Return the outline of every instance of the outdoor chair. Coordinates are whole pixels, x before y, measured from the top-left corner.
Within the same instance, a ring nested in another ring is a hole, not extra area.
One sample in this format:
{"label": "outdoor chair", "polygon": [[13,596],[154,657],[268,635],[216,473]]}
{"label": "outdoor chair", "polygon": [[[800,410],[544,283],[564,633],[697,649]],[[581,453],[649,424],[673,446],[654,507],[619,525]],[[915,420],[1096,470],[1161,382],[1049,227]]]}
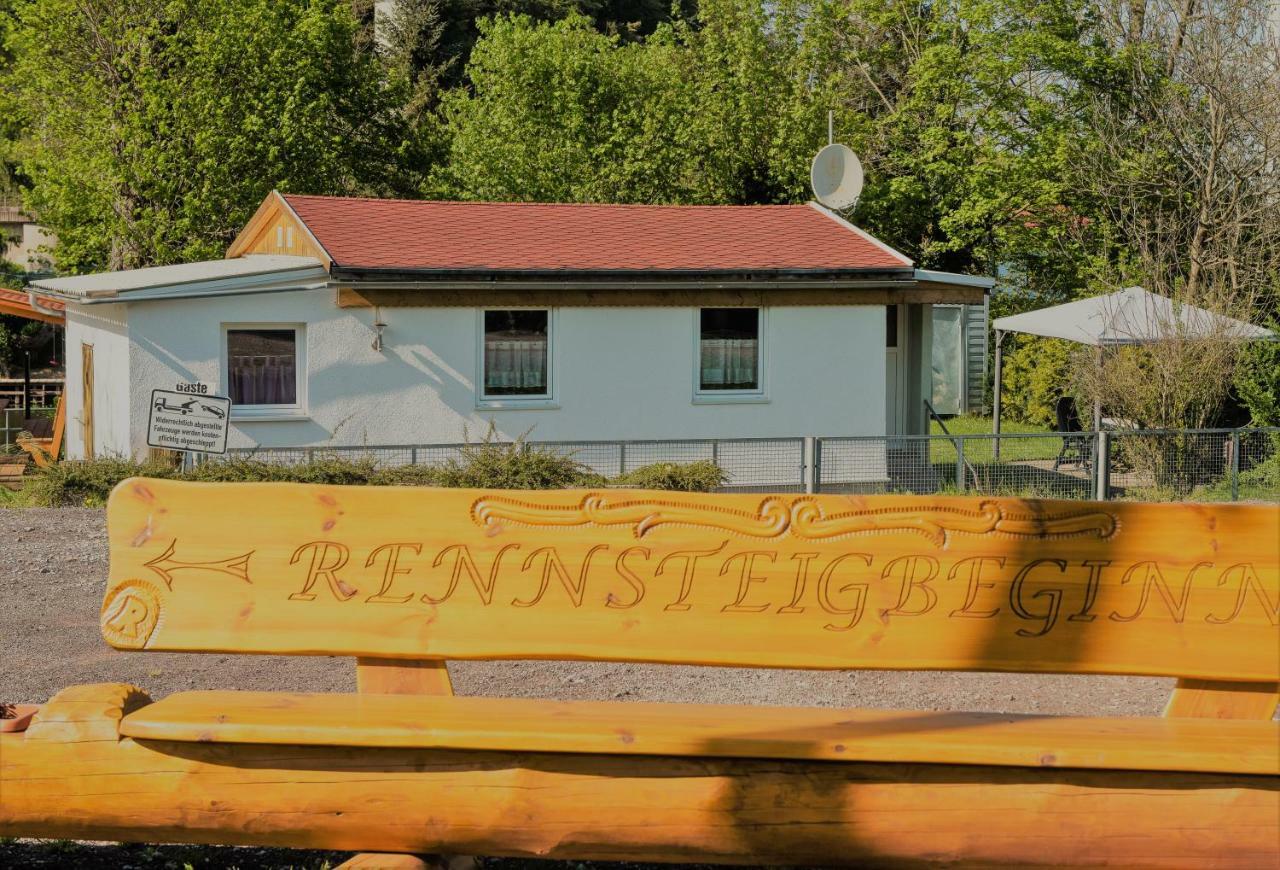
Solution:
{"label": "outdoor chair", "polygon": [[1061,396],[1055,404],[1057,432],[1062,434],[1061,445],[1052,469],[1056,472],[1061,465],[1074,464],[1088,471],[1091,467],[1092,442],[1089,436],[1083,434],[1083,428],[1079,419],[1074,398],[1069,396]]}

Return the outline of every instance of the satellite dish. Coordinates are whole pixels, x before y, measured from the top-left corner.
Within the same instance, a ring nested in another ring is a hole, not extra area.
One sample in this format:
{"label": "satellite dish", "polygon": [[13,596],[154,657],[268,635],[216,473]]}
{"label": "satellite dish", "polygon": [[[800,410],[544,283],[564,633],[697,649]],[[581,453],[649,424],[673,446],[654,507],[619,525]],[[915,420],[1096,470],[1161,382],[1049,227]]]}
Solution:
{"label": "satellite dish", "polygon": [[844,209],[856,204],[863,187],[864,177],[863,168],[856,154],[844,144],[830,144],[820,150],[813,160],[811,168],[811,187],[818,202],[829,208],[837,210]]}

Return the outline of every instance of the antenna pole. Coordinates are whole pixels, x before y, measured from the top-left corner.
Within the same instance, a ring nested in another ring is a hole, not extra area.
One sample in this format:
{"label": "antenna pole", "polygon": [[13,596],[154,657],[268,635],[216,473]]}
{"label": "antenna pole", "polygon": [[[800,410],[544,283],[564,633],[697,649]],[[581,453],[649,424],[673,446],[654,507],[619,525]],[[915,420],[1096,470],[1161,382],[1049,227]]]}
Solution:
{"label": "antenna pole", "polygon": [[828,145],[834,144],[834,114],[833,110],[828,110]]}

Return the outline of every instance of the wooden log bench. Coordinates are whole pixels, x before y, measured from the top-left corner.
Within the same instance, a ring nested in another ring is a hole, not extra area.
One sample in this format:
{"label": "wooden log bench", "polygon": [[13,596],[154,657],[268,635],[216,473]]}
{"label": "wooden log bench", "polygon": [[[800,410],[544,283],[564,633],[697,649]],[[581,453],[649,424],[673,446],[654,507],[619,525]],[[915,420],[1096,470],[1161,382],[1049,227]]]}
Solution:
{"label": "wooden log bench", "polygon": [[[155,701],[131,685],[74,686],[54,696],[25,734],[0,735],[0,835],[246,844],[366,851],[352,866],[401,866],[407,855],[446,853],[596,859],[889,866],[1075,865],[1269,867],[1280,863],[1280,725],[1274,721],[1280,678],[1280,510],[1273,506],[1092,503],[942,497],[676,494],[629,491],[506,492],[255,484],[205,484],[133,479],[118,486],[108,506],[111,570],[100,618],[104,637],[118,649],[356,657],[358,693],[344,695],[189,690]],[[1178,678],[1164,717],[1126,718],[453,697],[445,660],[527,658],[818,669],[870,668],[1164,676]]]}

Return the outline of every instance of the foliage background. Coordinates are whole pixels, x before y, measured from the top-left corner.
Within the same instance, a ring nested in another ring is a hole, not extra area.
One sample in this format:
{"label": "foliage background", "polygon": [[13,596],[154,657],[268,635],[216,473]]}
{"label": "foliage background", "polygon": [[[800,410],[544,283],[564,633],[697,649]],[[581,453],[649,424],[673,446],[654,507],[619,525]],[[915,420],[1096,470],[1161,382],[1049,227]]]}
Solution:
{"label": "foliage background", "polygon": [[[806,201],[809,158],[826,140],[826,111],[835,111],[837,136],[861,155],[869,179],[854,216],[859,224],[926,267],[998,276],[992,317],[1137,284],[1167,295],[1226,298],[1258,321],[1275,320],[1280,269],[1280,51],[1275,0],[710,0],[395,0],[384,17],[363,0],[0,0],[0,183],[59,236],[56,267],[69,273],[218,257],[268,191],[528,201],[769,204]],[[1009,353],[1013,418],[1043,423],[1065,378],[1061,348],[1031,338]],[[1253,348],[1239,368],[1236,391],[1259,422],[1276,414],[1274,348]]]}

